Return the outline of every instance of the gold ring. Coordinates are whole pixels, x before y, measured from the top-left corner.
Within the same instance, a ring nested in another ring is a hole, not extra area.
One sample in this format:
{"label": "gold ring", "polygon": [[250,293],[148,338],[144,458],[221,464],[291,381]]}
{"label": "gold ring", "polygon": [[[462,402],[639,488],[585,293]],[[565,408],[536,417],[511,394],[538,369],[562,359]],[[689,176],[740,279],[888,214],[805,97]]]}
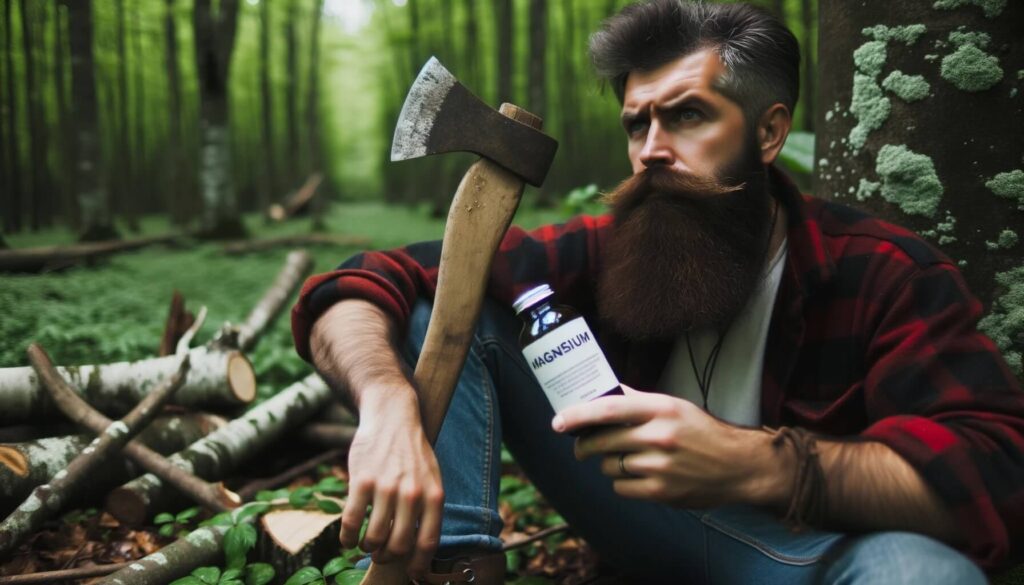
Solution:
{"label": "gold ring", "polygon": [[618,462],[620,471],[623,477],[636,477],[628,471],[625,466],[624,460],[627,453],[621,453]]}

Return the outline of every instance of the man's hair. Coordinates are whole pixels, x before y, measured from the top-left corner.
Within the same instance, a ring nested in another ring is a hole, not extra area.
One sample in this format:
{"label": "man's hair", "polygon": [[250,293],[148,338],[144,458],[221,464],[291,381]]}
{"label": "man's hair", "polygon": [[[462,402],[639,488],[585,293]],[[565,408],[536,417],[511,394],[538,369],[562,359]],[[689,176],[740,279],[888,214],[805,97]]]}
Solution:
{"label": "man's hair", "polygon": [[597,74],[610,82],[620,102],[624,99],[626,81],[630,71],[651,71],[676,59],[706,48],[714,48],[727,70],[715,88],[741,106],[748,126],[752,128],[762,113],[773,104],[782,103],[793,113],[799,94],[799,45],[794,36],[782,22],[762,9],[746,4],[712,4],[701,1],[669,0],[652,0],[630,5],[605,21],[602,29],[590,36],[590,52]]}

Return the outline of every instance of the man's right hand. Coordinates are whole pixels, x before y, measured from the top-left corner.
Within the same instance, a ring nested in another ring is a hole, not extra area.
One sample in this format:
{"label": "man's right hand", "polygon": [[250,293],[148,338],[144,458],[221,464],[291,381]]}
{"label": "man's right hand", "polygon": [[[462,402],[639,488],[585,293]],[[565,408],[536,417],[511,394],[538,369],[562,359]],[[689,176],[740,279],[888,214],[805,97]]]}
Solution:
{"label": "man's right hand", "polygon": [[[360,408],[360,424],[349,451],[349,496],[342,518],[341,543],[345,548],[352,548],[358,544],[363,551],[370,552],[375,563],[385,563],[413,552],[408,568],[411,577],[426,574],[439,540],[444,495],[439,467],[433,451],[422,429],[416,396],[410,387],[409,391],[372,391],[363,393]],[[373,505],[363,542],[358,542],[368,505]]]}

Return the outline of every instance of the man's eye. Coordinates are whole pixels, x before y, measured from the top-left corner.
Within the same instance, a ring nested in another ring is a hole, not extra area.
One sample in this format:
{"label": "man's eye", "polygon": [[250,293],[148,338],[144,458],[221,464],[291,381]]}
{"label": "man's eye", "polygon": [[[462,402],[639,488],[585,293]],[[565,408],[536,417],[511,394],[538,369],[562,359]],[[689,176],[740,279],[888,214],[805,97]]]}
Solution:
{"label": "man's eye", "polygon": [[626,123],[625,129],[628,135],[632,136],[637,135],[647,130],[648,124],[645,120],[634,120]]}
{"label": "man's eye", "polygon": [[677,118],[679,121],[688,122],[695,121],[699,120],[703,118],[703,114],[699,110],[692,108],[683,108],[677,112]]}

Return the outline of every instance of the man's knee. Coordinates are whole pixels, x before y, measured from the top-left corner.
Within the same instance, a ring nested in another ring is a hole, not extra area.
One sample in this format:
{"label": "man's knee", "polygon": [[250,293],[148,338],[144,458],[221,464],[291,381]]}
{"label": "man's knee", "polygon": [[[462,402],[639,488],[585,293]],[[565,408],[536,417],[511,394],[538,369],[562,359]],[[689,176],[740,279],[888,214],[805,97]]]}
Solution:
{"label": "man's knee", "polygon": [[986,578],[979,568],[966,557],[943,543],[919,534],[903,532],[886,532],[855,538],[838,550],[836,558],[826,566],[823,583],[841,585],[880,583],[890,583],[896,585],[922,584],[927,585],[970,585],[987,583]]}

